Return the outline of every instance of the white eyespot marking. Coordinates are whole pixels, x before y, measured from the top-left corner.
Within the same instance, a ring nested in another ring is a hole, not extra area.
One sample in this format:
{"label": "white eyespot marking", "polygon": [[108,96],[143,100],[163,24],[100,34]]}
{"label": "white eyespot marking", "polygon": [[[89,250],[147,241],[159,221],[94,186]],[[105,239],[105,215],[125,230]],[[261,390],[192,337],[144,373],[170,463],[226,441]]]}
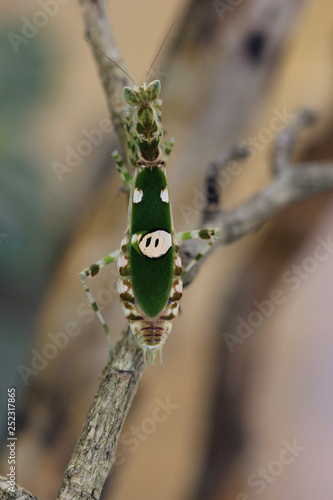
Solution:
{"label": "white eyespot marking", "polygon": [[133,236],[132,234],[131,242],[132,244],[136,242],[138,239],[138,234],[134,234]]}
{"label": "white eyespot marking", "polygon": [[169,197],[168,190],[166,187],[165,189],[161,191],[160,196],[162,201],[166,203],[170,202],[169,201]]}
{"label": "white eyespot marking", "polygon": [[182,267],[182,264],[181,259],[179,255],[176,256],[178,257],[176,257],[174,262],[176,267]]}
{"label": "white eyespot marking", "polygon": [[119,295],[123,293],[130,292],[131,292],[130,287],[126,284],[121,279],[117,281],[117,291]]}
{"label": "white eyespot marking", "polygon": [[134,190],[133,197],[133,203],[140,203],[142,199],[143,195],[143,191],[139,189],[135,188]]}
{"label": "white eyespot marking", "polygon": [[171,234],[163,230],[158,230],[147,234],[140,240],[139,244],[139,248],[142,253],[146,256],[150,258],[158,258],[166,254],[169,249],[172,245],[172,239]]}

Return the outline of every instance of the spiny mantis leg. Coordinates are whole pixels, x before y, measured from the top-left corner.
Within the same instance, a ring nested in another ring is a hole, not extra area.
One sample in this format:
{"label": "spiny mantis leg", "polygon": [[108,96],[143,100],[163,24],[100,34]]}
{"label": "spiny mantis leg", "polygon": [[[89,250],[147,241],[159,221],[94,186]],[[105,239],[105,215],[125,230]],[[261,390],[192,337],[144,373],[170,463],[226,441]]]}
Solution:
{"label": "spiny mantis leg", "polygon": [[117,168],[127,192],[128,192],[129,194],[132,181],[132,177],[128,171],[122,159],[117,150],[111,154],[116,164]]}
{"label": "spiny mantis leg", "polygon": [[217,241],[221,233],[221,229],[217,228],[211,228],[209,229],[203,229],[183,232],[181,233],[176,233],[175,237],[178,242],[187,240],[192,239],[199,239],[203,240],[207,242],[206,244],[196,256],[191,260],[183,271],[182,278],[186,277],[185,276],[192,268],[207,252]]}
{"label": "spiny mantis leg", "polygon": [[86,279],[94,276],[98,273],[100,269],[109,264],[117,260],[120,254],[120,250],[118,249],[105,257],[92,264],[83,270],[79,273],[80,279],[91,305],[102,325],[108,337],[109,350],[110,356],[112,352],[111,338],[109,329],[98,307],[96,302],[89,289],[86,283]]}

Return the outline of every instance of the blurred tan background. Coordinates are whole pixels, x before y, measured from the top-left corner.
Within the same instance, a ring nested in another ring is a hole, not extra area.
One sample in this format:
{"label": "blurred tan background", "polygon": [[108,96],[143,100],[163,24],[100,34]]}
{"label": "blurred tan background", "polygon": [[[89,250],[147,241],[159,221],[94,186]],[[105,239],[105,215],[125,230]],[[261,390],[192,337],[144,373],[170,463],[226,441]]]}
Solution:
{"label": "blurred tan background", "polygon": [[[333,261],[328,249],[321,251],[328,259],[312,262],[320,241],[330,241],[332,233],[333,197],[327,193],[285,211],[258,232],[232,245],[217,250],[184,295],[181,314],[164,349],[164,365],[147,368],[120,440],[118,461],[103,491],[103,498],[129,499],[282,500],[332,499],[333,489],[330,470],[333,459],[332,286]],[[84,30],[78,4],[73,0],[58,6],[58,12],[14,51],[9,33],[22,34],[22,29],[46,1],[3,0],[0,6],[1,23],[0,140],[1,389],[2,443],[6,437],[6,388],[15,384],[18,392],[18,483],[44,499],[55,498],[62,476],[98,384],[98,378],[107,360],[107,342],[100,326],[89,310],[77,273],[87,265],[117,248],[126,225],[126,198],[118,190],[121,183],[109,154],[118,145],[113,132],[102,132],[103,140],[69,166],[67,157],[108,118],[105,100],[89,45],[83,40]],[[140,85],[172,21],[179,19],[150,76],[162,79],[163,119],[167,135],[177,139],[168,167],[176,231],[199,226],[202,187],[208,163],[226,153],[233,144],[242,141],[255,144],[253,160],[239,165],[239,174],[223,178],[223,208],[230,209],[257,192],[270,181],[270,154],[273,142],[272,118],[277,116],[281,126],[302,107],[312,107],[320,114],[320,122],[301,136],[295,161],[319,161],[333,158],[333,4],[328,0],[297,0],[232,2],[125,1],[109,3],[110,20],[127,68],[136,83]],[[124,322],[115,292],[115,267],[92,280],[91,286],[116,340]],[[248,335],[230,348],[227,334],[236,335],[240,324],[249,322],[277,289],[283,298]],[[7,474],[7,452],[4,447],[0,473]],[[60,175],[59,163],[68,167]]]}

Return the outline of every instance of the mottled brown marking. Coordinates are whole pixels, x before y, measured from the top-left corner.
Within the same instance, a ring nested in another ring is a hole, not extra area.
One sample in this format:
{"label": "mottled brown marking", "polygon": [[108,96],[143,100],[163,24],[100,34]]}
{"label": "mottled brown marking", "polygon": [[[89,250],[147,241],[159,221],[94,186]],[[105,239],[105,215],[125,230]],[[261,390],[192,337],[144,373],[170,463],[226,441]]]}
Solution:
{"label": "mottled brown marking", "polygon": [[161,342],[163,333],[164,333],[164,329],[160,327],[152,326],[148,327],[145,327],[140,330],[137,335],[143,337],[144,337],[145,346],[146,345],[150,346],[157,345]]}
{"label": "mottled brown marking", "polygon": [[141,316],[137,315],[133,313],[130,313],[126,318],[127,320],[132,321],[139,321],[145,319]]}
{"label": "mottled brown marking", "polygon": [[175,266],[174,275],[177,276],[181,276],[182,272],[182,267]]}
{"label": "mottled brown marking", "polygon": [[127,292],[124,292],[119,295],[120,299],[124,301],[125,302],[129,302],[134,303],[135,301],[134,297],[131,293]]}
{"label": "mottled brown marking", "polygon": [[124,302],[123,305],[124,308],[128,310],[136,310],[136,308],[134,304],[129,302]]}
{"label": "mottled brown marking", "polygon": [[122,276],[129,276],[130,274],[129,267],[127,266],[123,267],[120,267],[119,270],[119,274]]}
{"label": "mottled brown marking", "polygon": [[176,317],[174,313],[170,313],[170,314],[166,316],[162,316],[158,319],[162,320],[169,321],[175,318]]}
{"label": "mottled brown marking", "polygon": [[172,296],[171,296],[169,300],[172,301],[179,301],[181,299],[182,295],[182,293],[180,292],[174,292]]}

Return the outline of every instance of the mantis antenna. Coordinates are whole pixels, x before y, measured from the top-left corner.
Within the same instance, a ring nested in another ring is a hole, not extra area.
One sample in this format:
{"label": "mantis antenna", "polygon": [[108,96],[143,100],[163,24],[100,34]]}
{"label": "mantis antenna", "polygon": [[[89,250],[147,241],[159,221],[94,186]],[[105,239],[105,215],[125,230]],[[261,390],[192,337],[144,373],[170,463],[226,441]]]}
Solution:
{"label": "mantis antenna", "polygon": [[163,41],[150,66],[145,78],[144,83],[145,85],[146,83],[146,81],[153,66],[163,47],[173,27],[177,21],[177,19],[176,19],[171,26],[168,31]]}
{"label": "mantis antenna", "polygon": [[116,66],[126,75],[127,75],[132,82],[134,86],[136,86],[134,81],[131,77],[121,66],[108,56],[100,49],[88,39],[87,38],[83,38],[98,51],[102,54],[110,61]]}

